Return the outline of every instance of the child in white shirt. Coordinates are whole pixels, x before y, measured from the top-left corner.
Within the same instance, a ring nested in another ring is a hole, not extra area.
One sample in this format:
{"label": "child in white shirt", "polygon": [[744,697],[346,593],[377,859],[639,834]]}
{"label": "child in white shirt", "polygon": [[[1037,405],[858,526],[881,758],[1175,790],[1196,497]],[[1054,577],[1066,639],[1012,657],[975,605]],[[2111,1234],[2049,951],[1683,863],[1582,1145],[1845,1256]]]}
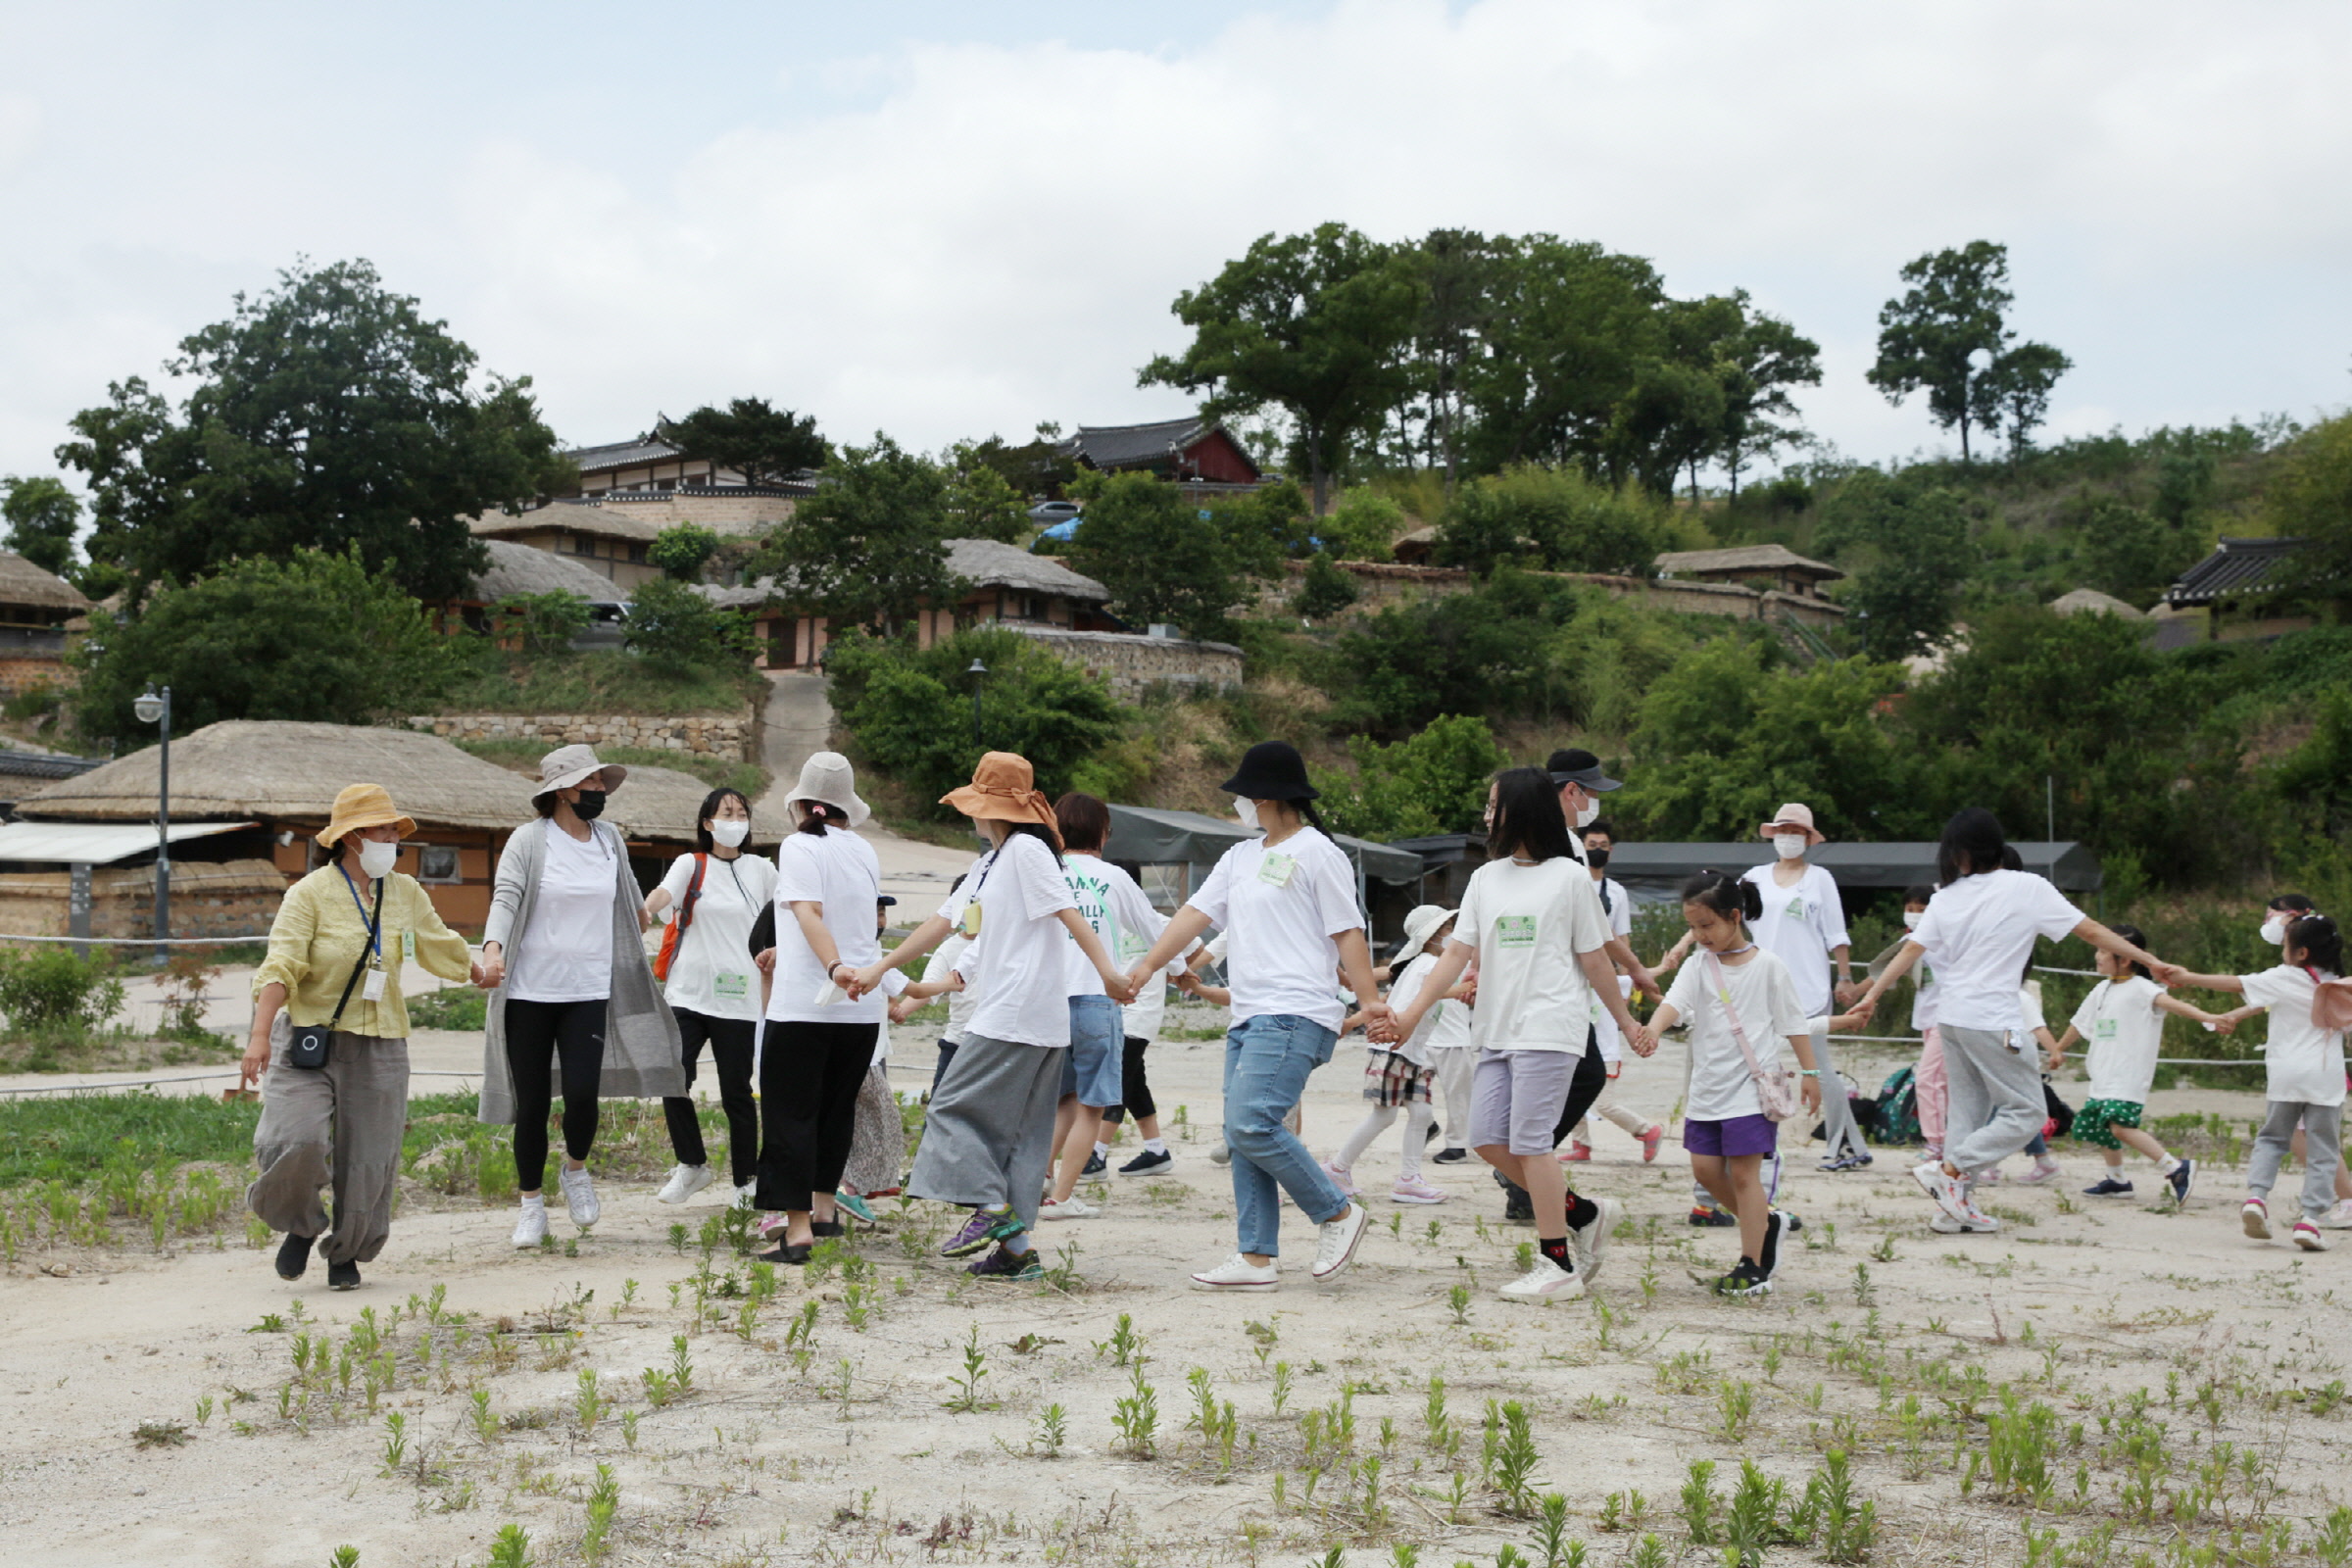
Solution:
{"label": "child in white shirt", "polygon": [[[1373,1045],[1369,1053],[1363,1096],[1373,1106],[1323,1167],[1344,1191],[1355,1193],[1351,1166],[1373,1140],[1403,1112],[1405,1118],[1398,1175],[1391,1199],[1401,1205],[1443,1203],[1447,1195],[1422,1179],[1420,1159],[1433,1117],[1433,1085],[1437,1072],[1433,1045],[1449,1003],[1443,1002],[1424,1015],[1410,1037],[1390,1046]],[[1428,904],[1412,909],[1406,917],[1400,955],[1412,955],[1398,972],[1387,998],[1393,1010],[1400,1012],[1413,1004],[1438,962],[1446,936],[1453,926],[1453,912]],[[1361,1014],[1348,1017],[1343,1032],[1358,1027]]]}
{"label": "child in white shirt", "polygon": [[[2107,1171],[2099,1182],[2083,1190],[2087,1196],[2112,1197],[2132,1195],[2133,1183],[2120,1176],[2125,1145],[2152,1160],[2172,1191],[2176,1206],[2187,1200],[2196,1162],[2171,1155],[2155,1138],[2140,1130],[2140,1119],[2156,1073],[2165,1012],[2221,1026],[2217,1018],[2165,993],[2139,965],[2100,951],[2093,961],[2104,980],[2089,991],[2048,1054],[2046,1063],[2054,1072],[2077,1041],[2086,1042],[2089,1093],[2074,1121],[2070,1136],[2102,1149]],[[2119,924],[2113,929],[2127,941],[2144,947],[2147,939],[2134,925]]]}

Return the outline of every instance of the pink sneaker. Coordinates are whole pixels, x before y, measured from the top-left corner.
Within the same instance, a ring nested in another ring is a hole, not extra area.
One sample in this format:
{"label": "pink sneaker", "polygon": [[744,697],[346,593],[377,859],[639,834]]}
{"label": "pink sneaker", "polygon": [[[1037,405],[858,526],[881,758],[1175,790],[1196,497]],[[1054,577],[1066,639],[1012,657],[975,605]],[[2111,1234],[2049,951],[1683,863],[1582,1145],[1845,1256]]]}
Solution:
{"label": "pink sneaker", "polygon": [[1392,1194],[1392,1201],[1401,1204],[1433,1204],[1446,1201],[1449,1195],[1418,1178],[1400,1178],[1395,1183]]}
{"label": "pink sneaker", "polygon": [[1352,1179],[1349,1168],[1337,1166],[1327,1160],[1320,1163],[1323,1170],[1334,1182],[1345,1196],[1351,1198],[1357,1197],[1358,1190]]}
{"label": "pink sneaker", "polygon": [[1654,1124],[1641,1136],[1643,1163],[1650,1163],[1656,1159],[1665,1131],[1663,1124]]}
{"label": "pink sneaker", "polygon": [[1592,1154],[1591,1147],[1580,1142],[1574,1142],[1568,1150],[1558,1154],[1557,1158],[1562,1163],[1591,1161]]}
{"label": "pink sneaker", "polygon": [[2049,1182],[2061,1173],[2059,1164],[2046,1154],[2037,1158],[2030,1171],[2020,1178],[2021,1185],[2040,1185]]}

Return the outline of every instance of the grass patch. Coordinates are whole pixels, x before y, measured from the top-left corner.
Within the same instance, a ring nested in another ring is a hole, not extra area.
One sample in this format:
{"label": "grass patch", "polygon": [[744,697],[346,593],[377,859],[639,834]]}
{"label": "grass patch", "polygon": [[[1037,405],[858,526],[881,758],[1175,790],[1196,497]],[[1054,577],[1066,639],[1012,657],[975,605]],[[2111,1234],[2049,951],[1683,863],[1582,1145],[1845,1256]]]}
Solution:
{"label": "grass patch", "polygon": [[611,713],[668,715],[698,712],[734,712],[764,694],[766,684],[756,671],[717,669],[685,673],[654,668],[635,656],[615,651],[569,652],[547,655],[485,653],[476,670],[453,684],[437,712]]}
{"label": "grass patch", "polygon": [[412,1027],[440,1030],[480,1031],[486,1027],[487,994],[471,987],[453,986],[405,1000]]}
{"label": "grass patch", "polygon": [[[769,772],[760,764],[731,759],[650,748],[597,747],[599,760],[626,765],[666,767],[701,779],[712,788],[731,787],[757,803],[771,782]],[[452,738],[455,745],[499,766],[537,778],[540,759],[552,748],[538,740],[508,738],[472,740]]]}

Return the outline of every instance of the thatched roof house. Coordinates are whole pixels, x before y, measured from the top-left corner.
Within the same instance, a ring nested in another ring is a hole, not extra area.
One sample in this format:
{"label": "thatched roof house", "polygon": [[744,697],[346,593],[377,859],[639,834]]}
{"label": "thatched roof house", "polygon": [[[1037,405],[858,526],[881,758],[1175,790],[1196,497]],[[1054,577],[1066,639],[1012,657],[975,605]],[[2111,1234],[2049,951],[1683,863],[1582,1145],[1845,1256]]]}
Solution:
{"label": "thatched roof house", "polygon": [[17,554],[0,552],[0,622],[56,625],[90,609],[92,603],[69,583]]}
{"label": "thatched roof house", "polygon": [[2130,620],[2140,620],[2148,618],[2147,614],[2125,601],[2095,589],[2083,587],[2073,590],[2051,602],[2045,607],[2057,614],[2103,613]]}
{"label": "thatched roof house", "polygon": [[[624,785],[611,797],[604,818],[619,828],[635,850],[641,845],[662,858],[662,870],[674,856],[694,849],[699,810],[711,786],[691,774],[662,767],[630,763]],[[759,811],[755,804],[752,829],[746,847],[771,849],[780,842],[786,824]]]}
{"label": "thatched roof house", "polygon": [[36,688],[66,684],[63,661],[69,630],[87,629],[84,617],[93,605],[76,588],[19,555],[0,551],[0,698],[13,697]]}
{"label": "thatched roof house", "polygon": [[1748,583],[1755,579],[1771,579],[1781,591],[1805,596],[1817,595],[1821,583],[1842,579],[1848,574],[1836,566],[1804,558],[1776,543],[1701,551],[1662,553],[1654,559],[1654,570],[1660,575],[1729,583]]}
{"label": "thatched roof house", "polygon": [[491,559],[488,567],[474,578],[471,600],[485,606],[513,597],[566,590],[594,603],[620,603],[624,597],[610,579],[568,558],[507,539],[488,538],[483,541]]}

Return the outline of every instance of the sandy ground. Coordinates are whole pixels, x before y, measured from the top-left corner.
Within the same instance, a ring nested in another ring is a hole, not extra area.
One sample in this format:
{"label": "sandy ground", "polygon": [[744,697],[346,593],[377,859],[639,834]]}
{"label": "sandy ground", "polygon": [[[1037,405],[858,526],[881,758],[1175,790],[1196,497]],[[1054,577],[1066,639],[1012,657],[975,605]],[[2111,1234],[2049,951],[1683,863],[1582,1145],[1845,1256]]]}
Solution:
{"label": "sandy ground", "polygon": [[[235,1232],[163,1252],[34,1251],[0,1277],[0,1519],[12,1563],[316,1565],[349,1543],[367,1565],[485,1562],[501,1526],[520,1524],[540,1564],[579,1562],[600,1463],[619,1487],[606,1560],[620,1563],[993,1561],[1135,1563],[1378,1561],[1414,1543],[1428,1564],[1490,1560],[1508,1543],[1542,1562],[1536,1523],[1499,1514],[1480,1463],[1487,1401],[1521,1400],[1532,1420],[1537,1490],[1558,1490],[1593,1563],[1628,1561],[1641,1535],[1602,1530],[1604,1497],[1639,1489],[1667,1562],[1722,1560],[1690,1543],[1675,1502],[1692,1459],[1715,1459],[1723,1495],[1747,1457],[1799,1494],[1834,1441],[1853,1449],[1857,1491],[1880,1510],[1875,1562],[2021,1562],[2023,1523],[2075,1539],[2104,1526],[2162,1562],[2171,1540],[2211,1541],[2249,1519],[2317,1519],[2337,1503],[2341,1408],[2297,1395],[2344,1378],[2345,1254],[2307,1256],[2239,1234],[2231,1174],[2216,1170],[2182,1215],[2152,1202],[2073,1199],[2096,1163],[2070,1153],[2062,1189],[1997,1189],[2002,1235],[1939,1237],[1894,1154],[1861,1175],[1822,1176],[1796,1157],[1784,1200],[1809,1223],[1769,1302],[1721,1302],[1691,1281],[1732,1261],[1728,1233],[1686,1226],[1688,1175],[1672,1145],[1652,1167],[1611,1127],[1577,1183],[1628,1209],[1592,1300],[1526,1309],[1495,1298],[1529,1231],[1499,1222],[1499,1195],[1476,1165],[1429,1166],[1447,1203],[1393,1207],[1394,1133],[1357,1169],[1380,1225],[1341,1281],[1310,1286],[1311,1228],[1289,1210],[1280,1293],[1215,1299],[1186,1289],[1186,1275],[1232,1250],[1229,1179],[1210,1159],[1221,1046],[1169,1040],[1152,1057],[1163,1114],[1186,1116],[1167,1179],[1098,1181],[1102,1217],[1044,1227],[1046,1249],[1075,1248],[1071,1289],[975,1285],[931,1253],[946,1213],[918,1204],[862,1242],[862,1278],[779,1269],[778,1294],[742,1326],[740,1296],[714,1294],[697,1321],[698,1249],[673,1250],[668,1228],[718,1214],[714,1201],[666,1209],[646,1186],[608,1186],[604,1219],[571,1255],[513,1251],[508,1210],[411,1202],[362,1292],[329,1296],[320,1269],[291,1288]],[[1962,1474],[2007,1390],[2055,1410],[2050,1499],[2028,1507]],[[1346,1044],[1309,1088],[1308,1142],[1327,1152],[1359,1113],[1360,1047]],[[1139,1337],[1159,1426],[1151,1458],[1122,1447],[1113,1418],[1139,1389],[1111,1347],[1123,1315]],[[2165,1434],[2143,1519],[2125,1440],[2136,1389]],[[363,1309],[372,1309],[395,1368],[368,1414],[365,1353],[337,1377]],[[1189,1421],[1196,1367],[1236,1414],[1230,1465]],[[1672,1109],[1681,1068],[1665,1055],[1632,1067],[1624,1098],[1652,1114]],[[903,1030],[892,1074],[907,1094],[928,1081],[929,1041]],[[684,1334],[692,1392],[657,1406],[641,1374],[671,1365]],[[2242,1474],[2182,1504],[2221,1443],[2255,1456]],[[1443,1375],[1455,1448],[1429,1441],[1428,1379]],[[466,1066],[477,1036],[420,1041],[419,1058]],[[1352,1388],[1352,1452],[1332,1458],[1327,1419]],[[721,1249],[705,1290],[741,1291],[748,1269]],[[583,1369],[612,1402],[589,1430],[576,1409]],[[983,1362],[969,1410],[954,1409],[973,1336]],[[185,1443],[138,1446],[140,1422],[182,1423]],[[406,1422],[403,1464],[386,1473],[387,1415]],[[1058,1454],[1038,1441],[1050,1403],[1064,1412]],[[2200,1096],[2198,1107],[2250,1114],[2251,1097]],[[1819,1545],[1772,1547],[1767,1560],[1815,1560]],[[1365,1458],[1386,1455],[1368,1499]],[[440,1292],[439,1324],[416,1311]]]}

